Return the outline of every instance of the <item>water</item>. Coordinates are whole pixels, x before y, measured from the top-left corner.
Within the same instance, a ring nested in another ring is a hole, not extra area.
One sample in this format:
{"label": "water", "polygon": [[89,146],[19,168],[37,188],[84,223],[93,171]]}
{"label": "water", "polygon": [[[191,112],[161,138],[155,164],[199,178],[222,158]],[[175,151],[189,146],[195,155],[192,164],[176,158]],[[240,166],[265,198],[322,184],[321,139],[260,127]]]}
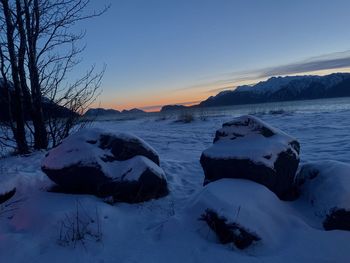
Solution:
{"label": "water", "polygon": [[329,99],[300,101],[258,104],[252,105],[236,106],[214,109],[213,113],[217,114],[221,112],[224,115],[230,115],[253,114],[264,120],[274,126],[297,138],[301,145],[301,158],[302,162],[309,161],[315,161],[331,159],[350,163],[350,98],[339,98],[335,99]]}
{"label": "water", "polygon": [[[246,105],[238,105],[226,107],[218,107],[192,110],[192,114],[199,119],[207,119],[207,122],[214,122],[217,128],[224,122],[229,120],[233,117],[245,114],[252,114],[262,119],[273,126],[280,129],[297,138],[301,145],[301,158],[302,162],[309,161],[315,161],[331,159],[350,163],[350,98],[336,98],[332,99],[327,99],[300,101],[282,102]],[[201,128],[211,128],[211,124]]]}
{"label": "water", "polygon": [[254,114],[269,114],[292,113],[298,113],[303,114],[312,113],[333,112],[350,111],[350,97],[345,98],[337,98],[327,99],[309,100],[280,102],[278,102],[256,104],[236,105],[230,106],[216,107],[201,109],[194,109],[193,112],[199,114],[205,114],[209,116],[221,115],[225,115],[229,114],[233,115]]}

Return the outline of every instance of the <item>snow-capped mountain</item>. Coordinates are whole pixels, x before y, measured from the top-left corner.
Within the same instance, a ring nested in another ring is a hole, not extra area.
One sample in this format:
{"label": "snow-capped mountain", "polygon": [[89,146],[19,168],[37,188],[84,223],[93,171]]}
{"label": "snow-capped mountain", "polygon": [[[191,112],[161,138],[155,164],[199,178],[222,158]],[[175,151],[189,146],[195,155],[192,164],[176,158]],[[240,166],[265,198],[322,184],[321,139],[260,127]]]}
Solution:
{"label": "snow-capped mountain", "polygon": [[335,73],[324,76],[313,76],[315,75],[299,76],[273,77],[265,81],[260,82],[254,85],[248,85],[240,86],[233,90],[224,91],[201,102],[199,106],[217,106],[254,103],[269,102],[294,100],[313,99],[350,96],[350,73]]}

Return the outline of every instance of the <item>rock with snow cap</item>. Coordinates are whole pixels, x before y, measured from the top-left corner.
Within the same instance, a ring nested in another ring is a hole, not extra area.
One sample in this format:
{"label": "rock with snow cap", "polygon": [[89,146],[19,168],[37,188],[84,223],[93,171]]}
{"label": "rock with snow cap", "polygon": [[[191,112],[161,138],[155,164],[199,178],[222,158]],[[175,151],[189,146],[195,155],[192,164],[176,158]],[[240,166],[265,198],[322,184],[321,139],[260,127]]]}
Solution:
{"label": "rock with snow cap", "polygon": [[341,230],[350,230],[350,164],[330,160],[328,161],[320,161],[307,163],[302,166],[296,178],[296,182],[299,188],[301,197],[309,203],[314,214],[322,218],[323,225],[326,230],[340,229]]}
{"label": "rock with snow cap", "polygon": [[245,115],[223,124],[222,128],[217,131],[215,136],[213,145],[202,153],[200,161],[205,174],[205,179],[204,184],[224,178],[241,178],[251,180],[266,186],[272,191],[281,199],[286,200],[290,200],[295,198],[294,178],[299,162],[299,155],[300,145],[296,139],[277,129],[270,126],[259,119],[249,115]]}
{"label": "rock with snow cap", "polygon": [[[205,186],[189,203],[185,210],[186,214],[198,222],[198,218],[206,224],[215,234],[218,239],[212,239],[224,244],[233,243],[237,248],[242,249],[248,248],[257,244],[266,248],[277,249],[275,248],[285,241],[286,232],[292,224],[295,227],[306,224],[290,213],[289,207],[267,188],[260,184],[251,181],[240,179],[221,179]],[[210,238],[207,228],[200,225],[204,238]]]}
{"label": "rock with snow cap", "polygon": [[77,193],[84,193],[93,194],[104,197],[112,196],[115,201],[128,202],[132,203],[146,201],[153,198],[158,198],[164,196],[168,193],[166,178],[164,172],[159,166],[159,157],[153,148],[138,137],[125,133],[109,133],[96,129],[85,129],[74,134],[65,139],[60,145],[53,149],[47,154],[42,163],[42,169],[52,181],[54,181],[63,191]]}

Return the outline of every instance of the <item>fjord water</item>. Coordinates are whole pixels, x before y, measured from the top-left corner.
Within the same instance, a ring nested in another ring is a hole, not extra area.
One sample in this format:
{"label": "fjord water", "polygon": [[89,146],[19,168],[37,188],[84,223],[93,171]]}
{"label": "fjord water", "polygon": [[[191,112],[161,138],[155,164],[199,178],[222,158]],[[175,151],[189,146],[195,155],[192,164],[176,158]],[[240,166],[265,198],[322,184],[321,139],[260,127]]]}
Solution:
{"label": "fjord water", "polygon": [[[323,160],[336,160],[350,163],[350,98],[340,98],[281,102],[244,105],[238,105],[223,107],[193,108],[175,111],[136,115],[128,115],[127,118],[123,117],[109,118],[107,122],[101,122],[97,120],[96,125],[112,130],[129,131],[148,141],[160,154],[164,158],[181,160],[183,156],[186,163],[190,160],[197,165],[201,152],[212,144],[215,132],[224,123],[235,117],[246,114],[252,114],[298,139],[301,145],[301,162]],[[192,115],[195,121],[187,123],[178,122],[182,115]]]}
{"label": "fjord water", "polygon": [[[301,162],[309,161],[326,160],[331,159],[350,163],[350,98],[345,98],[339,98],[281,102],[245,105],[237,105],[225,107],[218,107],[199,109],[193,109],[193,115],[199,119],[206,120],[201,124],[195,124],[192,126],[202,126],[202,132],[205,133],[204,129],[212,129],[219,128],[222,123],[231,119],[236,116],[247,114],[255,115],[273,126],[282,130],[298,139],[301,144]],[[193,127],[189,124],[188,129],[194,132]],[[216,130],[211,130],[212,135]],[[200,129],[195,132],[201,132]]]}
{"label": "fjord water", "polygon": [[350,98],[334,98],[332,99],[326,99],[269,103],[261,104],[235,106],[219,108],[215,108],[207,112],[208,115],[222,115],[226,117],[234,115],[235,116],[245,114],[252,114],[262,119],[275,127],[280,129],[297,138],[301,144],[301,162],[308,161],[326,160],[331,159],[350,163]]}

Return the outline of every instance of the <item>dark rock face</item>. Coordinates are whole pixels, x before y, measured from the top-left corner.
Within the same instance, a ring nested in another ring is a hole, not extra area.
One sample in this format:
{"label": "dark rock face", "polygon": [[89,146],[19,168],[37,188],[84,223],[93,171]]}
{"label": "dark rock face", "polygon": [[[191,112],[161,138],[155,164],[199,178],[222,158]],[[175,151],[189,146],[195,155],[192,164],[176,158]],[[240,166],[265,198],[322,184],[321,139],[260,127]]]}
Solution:
{"label": "dark rock face", "polygon": [[304,164],[301,168],[295,180],[300,193],[300,197],[310,204],[310,209],[313,210],[313,213],[323,217],[323,226],[325,230],[333,230],[337,229],[350,231],[350,164],[334,161],[319,161]]}
{"label": "dark rock face", "polygon": [[12,188],[14,189],[8,191],[4,193],[0,193],[0,204],[1,204],[5,202],[14,196],[16,192],[16,188]]}
{"label": "dark rock face", "polygon": [[240,249],[244,249],[250,246],[254,242],[261,240],[257,235],[248,231],[248,230],[236,223],[229,223],[226,218],[218,216],[217,212],[208,209],[201,215],[200,220],[205,221],[208,225],[216,234],[220,242],[223,244],[233,243],[236,247]]}
{"label": "dark rock face", "polygon": [[127,202],[132,203],[146,201],[154,198],[158,198],[168,194],[167,184],[164,172],[159,166],[159,158],[155,151],[148,145],[140,139],[134,136],[126,134],[108,134],[96,129],[88,129],[90,130],[81,131],[65,139],[62,144],[50,151],[43,161],[42,166],[42,170],[46,173],[48,177],[58,185],[58,190],[62,192],[89,194],[93,194],[102,197],[108,197],[112,196],[115,201]]}
{"label": "dark rock face", "polygon": [[350,231],[350,210],[340,209],[335,208],[330,211],[330,212],[326,217],[326,218],[323,223],[324,229],[327,230],[333,230],[337,229],[342,230],[346,230]]}
{"label": "dark rock face", "polygon": [[120,201],[123,202],[134,203],[146,201],[151,199],[158,198],[165,196],[169,193],[166,180],[163,178],[159,178],[152,170],[148,169],[142,173],[138,181],[116,181],[110,182],[100,185],[98,192],[98,196],[105,197],[112,196],[115,203],[116,202]]}
{"label": "dark rock face", "polygon": [[99,147],[102,149],[109,149],[111,152],[115,160],[122,161],[129,159],[138,155],[144,156],[151,160],[158,165],[160,164],[159,157],[156,153],[149,148],[148,147],[144,147],[144,143],[136,137],[127,141],[120,138],[115,137],[108,135],[101,135],[99,141]]}
{"label": "dark rock face", "polygon": [[59,192],[73,193],[82,194],[94,194],[98,193],[99,186],[112,180],[105,176],[102,170],[102,167],[97,164],[94,167],[93,165],[89,166],[76,164],[60,169],[53,169],[42,165],[42,169],[48,177],[59,186],[53,189],[58,189]]}
{"label": "dark rock face", "polygon": [[266,186],[277,195],[280,199],[287,200],[291,200],[296,198],[294,183],[295,174],[299,163],[299,152],[300,148],[299,144],[295,139],[280,131],[269,126],[255,117],[251,116],[242,116],[230,122],[223,124],[223,128],[218,130],[215,136],[213,145],[202,153],[200,161],[205,174],[205,179],[204,184],[223,178],[241,178],[251,180]]}

